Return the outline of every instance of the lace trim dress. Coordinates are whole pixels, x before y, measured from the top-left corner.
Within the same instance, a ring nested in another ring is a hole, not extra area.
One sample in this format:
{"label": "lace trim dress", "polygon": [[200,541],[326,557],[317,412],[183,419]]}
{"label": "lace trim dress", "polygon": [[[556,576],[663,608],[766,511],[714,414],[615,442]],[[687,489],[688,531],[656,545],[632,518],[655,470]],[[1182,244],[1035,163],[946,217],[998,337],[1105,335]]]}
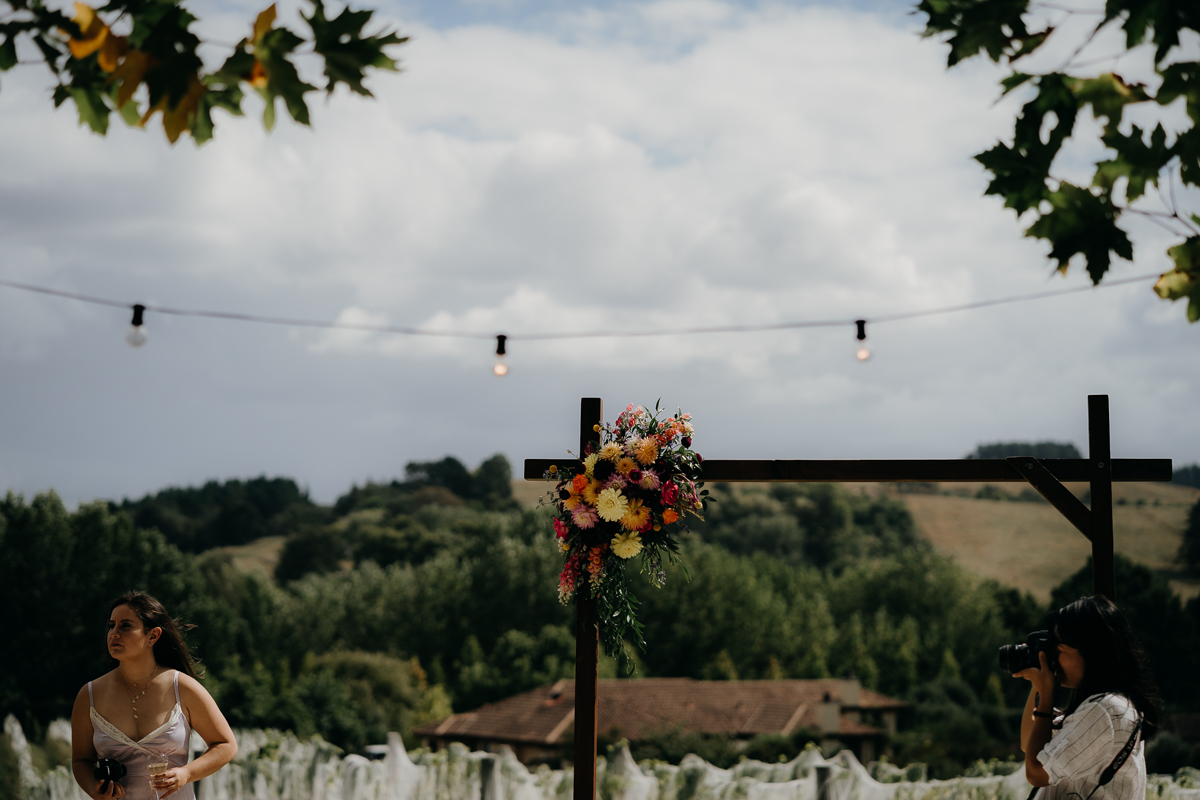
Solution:
{"label": "lace trim dress", "polygon": [[[176,702],[165,723],[143,738],[135,742],[100,714],[95,708],[92,683],[88,683],[91,721],[93,725],[93,744],[99,758],[112,758],[125,765],[128,774],[121,782],[125,790],[125,800],[157,800],[156,792],[151,787],[147,764],[149,753],[163,753],[173,768],[185,765],[188,761],[191,729],[180,702],[178,684],[179,672],[174,672],[174,689]],[[195,800],[194,785],[190,783],[171,796],[170,800]]]}

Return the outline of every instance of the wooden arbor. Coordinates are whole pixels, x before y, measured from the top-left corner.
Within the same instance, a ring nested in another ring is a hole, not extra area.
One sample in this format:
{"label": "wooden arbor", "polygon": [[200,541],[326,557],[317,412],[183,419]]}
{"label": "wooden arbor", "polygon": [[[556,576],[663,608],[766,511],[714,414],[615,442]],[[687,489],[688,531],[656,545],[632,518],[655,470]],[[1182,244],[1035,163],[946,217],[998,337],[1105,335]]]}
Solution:
{"label": "wooden arbor", "polygon": [[[1111,459],[1108,395],[1088,396],[1089,452],[1087,459],[1039,459],[1023,457],[989,460],[706,460],[703,465],[703,480],[717,482],[1027,482],[1045,498],[1092,543],[1094,592],[1115,599],[1112,482],[1169,481],[1173,478],[1171,459]],[[598,631],[593,617],[595,600],[577,599],[577,639],[574,735],[574,800],[595,800],[596,774],[598,668]],[[581,399],[579,453],[601,437],[594,427],[603,421],[603,406],[601,398]],[[564,459],[525,459],[523,474],[524,480],[542,480],[549,466],[560,464]],[[1090,509],[1066,489],[1061,482],[1090,482],[1091,502]]]}

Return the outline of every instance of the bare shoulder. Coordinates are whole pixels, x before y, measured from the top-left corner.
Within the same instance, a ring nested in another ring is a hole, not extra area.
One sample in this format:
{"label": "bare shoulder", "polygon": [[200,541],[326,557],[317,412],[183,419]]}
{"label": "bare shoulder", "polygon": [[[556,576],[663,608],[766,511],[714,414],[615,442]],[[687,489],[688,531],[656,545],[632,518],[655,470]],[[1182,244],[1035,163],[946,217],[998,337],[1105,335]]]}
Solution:
{"label": "bare shoulder", "polygon": [[183,672],[179,672],[178,677],[178,682],[181,698],[190,701],[206,702],[211,700],[211,696],[209,693],[199,681]]}

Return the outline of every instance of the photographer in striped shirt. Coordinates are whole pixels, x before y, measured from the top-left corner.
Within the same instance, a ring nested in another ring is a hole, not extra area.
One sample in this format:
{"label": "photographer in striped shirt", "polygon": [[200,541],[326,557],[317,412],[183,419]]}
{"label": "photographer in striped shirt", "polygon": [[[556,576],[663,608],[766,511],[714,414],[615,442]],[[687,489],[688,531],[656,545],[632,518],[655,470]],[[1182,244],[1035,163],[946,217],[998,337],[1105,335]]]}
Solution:
{"label": "photographer in striped shirt", "polygon": [[[1106,597],[1096,596],[1081,599],[1049,614],[1049,631],[1037,649],[1038,667],[1025,668],[1013,674],[1032,683],[1022,720],[1020,742],[1025,756],[1026,776],[1039,800],[1145,800],[1146,776],[1143,740],[1155,734],[1162,718],[1154,682],[1141,647],[1123,614]],[[1052,708],[1055,685],[1071,690],[1065,710]]]}

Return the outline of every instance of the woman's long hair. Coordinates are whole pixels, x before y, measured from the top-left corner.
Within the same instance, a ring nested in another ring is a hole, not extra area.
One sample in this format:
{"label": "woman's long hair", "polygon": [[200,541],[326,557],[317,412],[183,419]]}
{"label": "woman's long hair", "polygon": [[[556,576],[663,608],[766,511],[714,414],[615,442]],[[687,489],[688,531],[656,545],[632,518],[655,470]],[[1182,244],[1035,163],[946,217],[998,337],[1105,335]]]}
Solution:
{"label": "woman's long hair", "polygon": [[1118,693],[1127,697],[1144,717],[1142,738],[1152,736],[1161,726],[1161,712],[1157,689],[1144,652],[1124,615],[1112,601],[1105,597],[1097,595],[1082,598],[1051,613],[1047,621],[1058,641],[1079,650],[1084,660],[1084,677],[1074,692],[1068,705],[1068,713],[1073,712],[1084,699],[1100,693]]}
{"label": "woman's long hair", "polygon": [[162,634],[152,647],[156,662],[162,666],[175,669],[197,680],[201,677],[196,663],[183,637],[181,630],[183,626],[171,617],[159,601],[147,593],[139,591],[130,591],[116,598],[110,605],[110,612],[121,605],[129,606],[142,622],[144,632],[156,627],[161,628]]}

